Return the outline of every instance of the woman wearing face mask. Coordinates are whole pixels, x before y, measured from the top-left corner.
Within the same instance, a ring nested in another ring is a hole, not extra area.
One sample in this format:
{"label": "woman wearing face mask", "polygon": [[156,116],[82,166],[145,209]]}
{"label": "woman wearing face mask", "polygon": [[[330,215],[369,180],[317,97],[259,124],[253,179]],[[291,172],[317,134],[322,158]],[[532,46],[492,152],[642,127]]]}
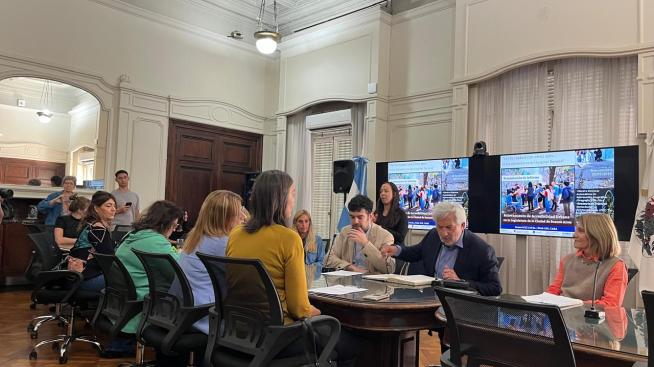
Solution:
{"label": "woman wearing face mask", "polygon": [[91,204],[88,208],[84,220],[81,225],[81,231],[72,249],[68,258],[68,268],[82,273],[84,280],[79,289],[98,292],[105,287],[104,277],[100,268],[92,254],[95,252],[106,254],[113,254],[115,250],[115,241],[113,241],[110,230],[112,221],[114,217],[116,209],[116,205],[115,198],[110,193],[103,191],[98,191],[92,196]]}
{"label": "woman wearing face mask", "polygon": [[380,193],[375,212],[376,223],[391,233],[393,236],[395,244],[404,244],[405,237],[408,231],[408,219],[406,213],[400,208],[399,201],[399,192],[397,186],[391,182],[384,182],[380,188]]}
{"label": "woman wearing face mask", "polygon": [[[603,214],[594,213],[583,215],[577,218],[574,236],[574,245],[576,253],[567,255],[561,260],[556,277],[547,290],[548,293],[579,299],[590,304],[595,294],[595,304],[602,305],[606,307],[618,307],[622,305],[628,282],[628,276],[625,264],[618,256],[621,252],[616,229],[610,216]],[[595,283],[595,272],[598,278]]]}
{"label": "woman wearing face mask", "polygon": [[319,278],[322,271],[324,256],[325,254],[323,241],[320,236],[315,233],[310,214],[307,210],[299,210],[295,215],[293,219],[293,228],[300,236],[302,240],[305,254],[304,258],[307,277],[307,283],[310,287],[313,281]]}

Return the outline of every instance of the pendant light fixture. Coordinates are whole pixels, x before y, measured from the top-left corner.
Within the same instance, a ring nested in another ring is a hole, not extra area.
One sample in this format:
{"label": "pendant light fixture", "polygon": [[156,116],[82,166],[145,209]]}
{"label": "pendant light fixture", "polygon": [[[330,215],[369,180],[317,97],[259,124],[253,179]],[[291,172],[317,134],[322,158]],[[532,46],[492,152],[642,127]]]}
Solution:
{"label": "pendant light fixture", "polygon": [[45,124],[50,122],[53,116],[53,114],[48,108],[52,102],[53,98],[52,97],[52,86],[49,80],[44,80],[44,84],[42,92],[40,101],[41,105],[41,110],[37,111],[36,113],[40,122]]}
{"label": "pendant light fixture", "polygon": [[265,11],[265,0],[262,0],[260,10],[258,21],[258,31],[253,34],[256,41],[256,46],[259,52],[263,54],[271,54],[276,51],[278,43],[281,41],[281,36],[278,30],[276,0],[273,0],[274,26],[274,31],[264,29],[263,19]]}

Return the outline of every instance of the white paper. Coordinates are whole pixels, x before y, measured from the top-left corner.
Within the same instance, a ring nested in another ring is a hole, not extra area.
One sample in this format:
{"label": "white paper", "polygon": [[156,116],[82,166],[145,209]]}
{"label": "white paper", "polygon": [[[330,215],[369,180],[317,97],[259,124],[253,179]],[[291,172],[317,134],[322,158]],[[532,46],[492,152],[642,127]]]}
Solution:
{"label": "white paper", "polygon": [[583,301],[581,300],[568,297],[551,294],[551,293],[544,292],[538,295],[524,296],[521,297],[526,301],[532,303],[549,304],[558,306],[560,308],[568,308],[575,307],[583,305]]}
{"label": "white paper", "polygon": [[435,278],[433,277],[422,275],[407,275],[385,274],[377,274],[373,275],[364,275],[362,278],[372,280],[383,281],[401,284],[418,286],[423,285],[431,285]]}
{"label": "white paper", "polygon": [[364,273],[350,271],[342,270],[338,270],[336,271],[329,272],[325,272],[321,273],[324,275],[339,276],[349,276],[360,275]]}
{"label": "white paper", "polygon": [[335,285],[333,286],[317,288],[310,289],[309,292],[325,294],[332,295],[342,295],[359,292],[365,291],[368,289],[360,288],[355,286],[351,286]]}

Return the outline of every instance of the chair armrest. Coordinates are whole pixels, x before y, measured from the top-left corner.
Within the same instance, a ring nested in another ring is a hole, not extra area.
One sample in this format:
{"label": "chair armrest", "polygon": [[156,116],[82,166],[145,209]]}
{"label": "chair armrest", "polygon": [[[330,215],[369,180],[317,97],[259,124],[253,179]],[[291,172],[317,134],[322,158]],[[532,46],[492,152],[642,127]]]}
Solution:
{"label": "chair armrest", "polygon": [[162,343],[161,350],[163,353],[168,355],[172,353],[172,348],[181,335],[189,331],[192,325],[199,320],[209,315],[209,309],[213,307],[215,303],[211,303],[191,307],[185,306],[180,308],[174,324],[174,330],[168,332]]}
{"label": "chair armrest", "polygon": [[318,338],[320,338],[320,345],[324,346],[318,357],[318,363],[321,365],[329,365],[329,362],[331,354],[339,340],[341,328],[340,322],[334,317],[326,315],[319,315],[307,319],[316,333]]}

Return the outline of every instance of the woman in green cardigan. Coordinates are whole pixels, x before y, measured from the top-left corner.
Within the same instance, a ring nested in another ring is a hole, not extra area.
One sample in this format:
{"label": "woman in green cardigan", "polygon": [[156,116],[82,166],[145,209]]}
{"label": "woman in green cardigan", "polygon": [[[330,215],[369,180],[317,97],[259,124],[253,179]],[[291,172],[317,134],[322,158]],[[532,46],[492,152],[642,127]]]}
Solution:
{"label": "woman in green cardigan", "polygon": [[[177,226],[178,219],[182,217],[183,210],[170,201],[161,200],[153,203],[133,226],[133,230],[125,238],[116,251],[116,256],[124,265],[131,276],[135,286],[138,299],[143,299],[145,295],[149,293],[148,282],[146,272],[142,264],[131,249],[136,249],[144,252],[170,254],[178,261],[179,255],[167,239]],[[141,315],[139,314],[126,324],[122,331],[128,334],[135,334],[140,320]],[[124,348],[119,347],[115,351],[124,352]]]}

